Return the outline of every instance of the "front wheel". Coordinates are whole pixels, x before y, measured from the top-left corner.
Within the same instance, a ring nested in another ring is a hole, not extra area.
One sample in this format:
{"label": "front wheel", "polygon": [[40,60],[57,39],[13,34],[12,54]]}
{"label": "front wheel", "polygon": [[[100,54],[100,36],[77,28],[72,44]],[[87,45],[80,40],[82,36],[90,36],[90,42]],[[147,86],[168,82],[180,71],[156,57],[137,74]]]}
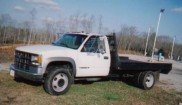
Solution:
{"label": "front wheel", "polygon": [[68,71],[65,69],[61,67],[57,68],[55,68],[49,72],[45,78],[44,84],[44,88],[46,92],[52,95],[62,95],[66,93],[69,89],[71,85],[71,76],[69,72],[70,71]]}
{"label": "front wheel", "polygon": [[153,88],[154,84],[155,84],[155,80],[156,80],[153,72],[151,71],[146,71],[148,72],[144,72],[140,75],[139,80],[139,86],[144,89],[146,90],[150,90],[149,89]]}

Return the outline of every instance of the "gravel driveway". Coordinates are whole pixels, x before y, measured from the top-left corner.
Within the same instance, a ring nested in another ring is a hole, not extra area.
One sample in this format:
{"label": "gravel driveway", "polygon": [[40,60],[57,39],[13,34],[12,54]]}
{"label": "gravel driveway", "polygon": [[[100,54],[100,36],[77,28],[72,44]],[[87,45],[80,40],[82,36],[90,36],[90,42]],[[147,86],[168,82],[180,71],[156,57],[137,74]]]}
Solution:
{"label": "gravel driveway", "polygon": [[9,63],[0,63],[0,71],[3,70],[9,70],[9,65],[13,63],[11,62],[7,62]]}
{"label": "gravel driveway", "polygon": [[160,75],[160,81],[158,85],[161,86],[165,89],[173,89],[179,92],[182,92],[182,63],[180,62],[172,61],[173,67],[172,71],[167,75],[163,74]]}

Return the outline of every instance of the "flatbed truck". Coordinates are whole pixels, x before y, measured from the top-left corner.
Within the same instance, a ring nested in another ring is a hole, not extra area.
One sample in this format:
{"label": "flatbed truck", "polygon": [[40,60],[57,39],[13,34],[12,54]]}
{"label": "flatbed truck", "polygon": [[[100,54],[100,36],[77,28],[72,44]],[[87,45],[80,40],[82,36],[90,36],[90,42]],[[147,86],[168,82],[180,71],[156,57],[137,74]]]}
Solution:
{"label": "flatbed truck", "polygon": [[14,64],[10,64],[10,75],[14,76],[14,78],[22,78],[34,81],[42,81],[43,85],[46,92],[52,95],[62,95],[68,92],[68,91],[75,79],[86,79],[101,78],[117,76],[131,76],[135,77],[137,85],[144,89],[148,90],[151,89],[159,78],[160,73],[168,74],[172,68],[172,64],[170,63],[147,62],[132,60],[126,57],[122,57],[118,56],[117,47],[116,36],[114,33],[110,35],[105,35],[82,33],[67,33],[54,42],[50,45],[37,45],[31,46],[17,47],[15,51],[15,59]]}

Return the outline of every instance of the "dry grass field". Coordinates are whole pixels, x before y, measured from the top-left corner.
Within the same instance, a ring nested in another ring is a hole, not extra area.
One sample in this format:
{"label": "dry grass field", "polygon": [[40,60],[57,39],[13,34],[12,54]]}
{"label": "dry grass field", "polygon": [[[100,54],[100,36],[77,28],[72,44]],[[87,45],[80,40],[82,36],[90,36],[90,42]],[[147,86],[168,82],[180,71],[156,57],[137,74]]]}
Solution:
{"label": "dry grass field", "polygon": [[16,47],[17,46],[0,46],[0,63],[3,63],[1,62],[5,63],[11,61],[13,61],[14,57],[14,51]]}

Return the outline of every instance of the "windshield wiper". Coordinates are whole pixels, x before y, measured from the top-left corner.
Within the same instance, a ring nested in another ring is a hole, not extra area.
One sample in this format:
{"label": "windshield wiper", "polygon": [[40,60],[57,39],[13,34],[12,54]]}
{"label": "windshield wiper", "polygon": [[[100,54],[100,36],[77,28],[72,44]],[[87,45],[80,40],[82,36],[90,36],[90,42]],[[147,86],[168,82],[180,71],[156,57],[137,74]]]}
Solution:
{"label": "windshield wiper", "polygon": [[51,43],[52,45],[56,45],[56,43],[54,42]]}
{"label": "windshield wiper", "polygon": [[68,47],[68,45],[64,43],[60,43],[60,46],[64,47]]}

